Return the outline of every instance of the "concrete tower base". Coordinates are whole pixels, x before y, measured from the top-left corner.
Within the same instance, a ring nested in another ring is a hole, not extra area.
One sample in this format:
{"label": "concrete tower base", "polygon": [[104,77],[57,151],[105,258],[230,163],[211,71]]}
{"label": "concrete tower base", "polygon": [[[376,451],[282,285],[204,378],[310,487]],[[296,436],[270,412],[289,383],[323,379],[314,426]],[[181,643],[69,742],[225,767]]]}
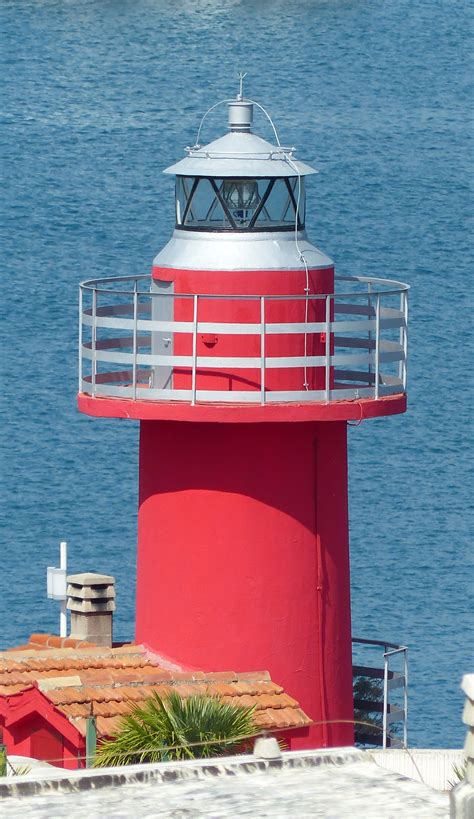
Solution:
{"label": "concrete tower base", "polygon": [[[140,485],[138,534],[137,610],[136,639],[163,655],[191,668],[240,671],[265,668],[300,704],[304,711],[317,722],[353,719],[347,488],[347,455],[346,422],[262,423],[248,424],[142,421],[140,440]],[[352,744],[354,731],[348,723],[314,725],[308,734],[292,741],[292,748]]]}

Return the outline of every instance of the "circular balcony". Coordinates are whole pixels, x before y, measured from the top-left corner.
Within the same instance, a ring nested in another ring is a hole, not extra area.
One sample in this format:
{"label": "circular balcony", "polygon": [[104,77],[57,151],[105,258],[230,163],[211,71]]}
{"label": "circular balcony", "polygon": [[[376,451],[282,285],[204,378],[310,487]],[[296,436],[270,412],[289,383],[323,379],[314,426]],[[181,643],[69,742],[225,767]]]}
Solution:
{"label": "circular balcony", "polygon": [[331,294],[270,296],[244,295],[174,294],[171,282],[155,283],[148,275],[89,280],[80,285],[79,408],[89,414],[143,418],[179,418],[212,420],[212,409],[219,409],[223,420],[230,419],[232,409],[247,410],[247,419],[283,420],[286,416],[277,410],[293,408],[293,420],[358,418],[404,411],[407,374],[407,332],[408,284],[377,278],[336,276],[336,292]]}

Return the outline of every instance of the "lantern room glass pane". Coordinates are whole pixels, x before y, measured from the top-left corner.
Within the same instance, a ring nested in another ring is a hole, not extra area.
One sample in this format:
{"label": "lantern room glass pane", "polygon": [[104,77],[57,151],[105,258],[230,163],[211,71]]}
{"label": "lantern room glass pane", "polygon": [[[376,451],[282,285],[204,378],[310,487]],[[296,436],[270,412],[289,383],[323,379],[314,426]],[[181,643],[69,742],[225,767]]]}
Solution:
{"label": "lantern room glass pane", "polygon": [[176,227],[189,230],[256,231],[290,230],[295,227],[297,203],[298,205],[298,228],[304,227],[304,211],[305,207],[304,180],[296,178],[255,179],[249,178],[230,178],[220,179],[193,177],[176,177]]}

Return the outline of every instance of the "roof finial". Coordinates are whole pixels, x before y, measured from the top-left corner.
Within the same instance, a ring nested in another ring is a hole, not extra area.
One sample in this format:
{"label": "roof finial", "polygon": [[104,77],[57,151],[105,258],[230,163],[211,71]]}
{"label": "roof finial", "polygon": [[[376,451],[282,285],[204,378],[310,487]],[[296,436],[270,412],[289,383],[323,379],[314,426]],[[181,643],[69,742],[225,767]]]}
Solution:
{"label": "roof finial", "polygon": [[239,92],[237,96],[237,100],[242,101],[243,99],[243,81],[246,76],[247,76],[247,72],[244,72],[240,71],[239,74],[239,79],[240,83]]}

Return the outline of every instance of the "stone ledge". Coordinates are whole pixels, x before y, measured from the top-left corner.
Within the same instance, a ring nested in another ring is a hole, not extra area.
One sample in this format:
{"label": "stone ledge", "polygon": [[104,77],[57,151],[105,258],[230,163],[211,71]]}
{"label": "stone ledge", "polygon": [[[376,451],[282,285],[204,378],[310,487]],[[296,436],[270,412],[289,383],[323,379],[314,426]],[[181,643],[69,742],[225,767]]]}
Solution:
{"label": "stone ledge", "polygon": [[273,760],[256,759],[253,755],[242,755],[223,758],[145,764],[112,768],[67,771],[60,769],[40,775],[34,780],[29,777],[15,777],[15,782],[0,782],[0,798],[8,797],[31,796],[36,794],[61,793],[71,793],[130,784],[176,781],[194,779],[198,780],[239,774],[251,774],[267,770],[284,769],[297,769],[348,764],[364,762],[373,764],[370,754],[358,749],[347,747],[305,751],[283,752],[281,758]]}

